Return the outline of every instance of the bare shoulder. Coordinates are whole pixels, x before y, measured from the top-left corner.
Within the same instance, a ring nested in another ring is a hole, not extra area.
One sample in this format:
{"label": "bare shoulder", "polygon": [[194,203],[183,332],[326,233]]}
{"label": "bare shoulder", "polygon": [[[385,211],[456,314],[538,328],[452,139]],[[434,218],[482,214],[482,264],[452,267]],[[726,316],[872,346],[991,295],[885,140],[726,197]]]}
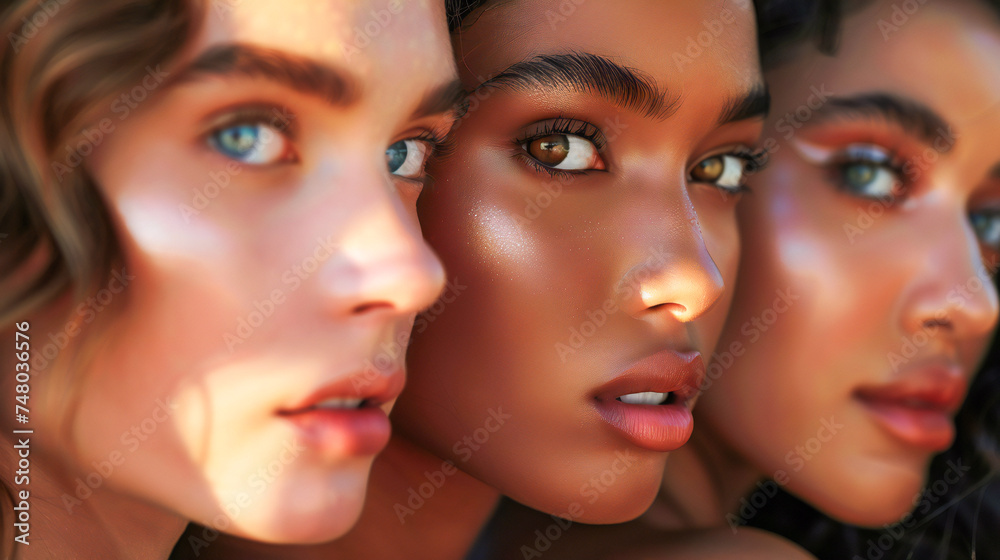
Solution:
{"label": "bare shoulder", "polygon": [[773,533],[751,528],[741,528],[735,532],[728,528],[702,530],[673,533],[656,544],[629,551],[627,555],[615,557],[609,560],[698,560],[771,560],[778,558],[785,560],[816,560],[816,558],[797,545]]}

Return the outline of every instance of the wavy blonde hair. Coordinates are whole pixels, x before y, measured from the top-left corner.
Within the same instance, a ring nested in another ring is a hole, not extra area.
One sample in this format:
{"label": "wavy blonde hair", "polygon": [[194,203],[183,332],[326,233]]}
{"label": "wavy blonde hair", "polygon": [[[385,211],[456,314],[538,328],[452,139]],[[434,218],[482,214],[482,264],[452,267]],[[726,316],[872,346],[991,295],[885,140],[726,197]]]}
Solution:
{"label": "wavy blonde hair", "polygon": [[0,260],[0,330],[71,289],[78,299],[91,294],[103,283],[120,254],[105,205],[93,181],[82,164],[66,166],[62,163],[80,140],[88,114],[140,82],[149,67],[170,62],[188,42],[199,27],[201,6],[188,0],[15,0],[1,13],[0,30],[7,41],[0,49]]}
{"label": "wavy blonde hair", "polygon": [[[0,35],[7,40],[0,47],[0,331],[5,331],[28,314],[71,292],[78,302],[94,294],[108,280],[112,267],[122,259],[107,208],[93,179],[86,171],[84,150],[78,148],[88,118],[115,98],[141,82],[150,67],[171,62],[198,32],[204,7],[200,0],[8,0],[0,15]],[[0,483],[0,512],[4,526],[0,530],[0,558],[12,558],[14,553],[12,496],[5,484]],[[77,153],[70,163],[66,156]]]}

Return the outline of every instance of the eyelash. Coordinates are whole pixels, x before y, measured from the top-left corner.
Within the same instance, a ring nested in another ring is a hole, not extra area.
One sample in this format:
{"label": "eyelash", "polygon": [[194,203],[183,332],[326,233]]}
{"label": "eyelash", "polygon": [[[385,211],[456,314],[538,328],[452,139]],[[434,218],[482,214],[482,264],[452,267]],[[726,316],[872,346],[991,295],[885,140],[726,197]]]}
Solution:
{"label": "eyelash", "polygon": [[535,170],[545,172],[550,176],[568,180],[577,175],[585,174],[594,170],[574,170],[558,169],[545,166],[523,151],[522,146],[535,140],[556,134],[571,135],[585,139],[592,143],[600,155],[608,144],[606,138],[601,130],[596,126],[588,122],[561,117],[542,122],[538,128],[513,140],[513,144],[517,151],[516,156]]}
{"label": "eyelash", "polygon": [[[767,149],[763,148],[752,149],[744,146],[740,146],[730,151],[717,154],[706,157],[729,156],[736,157],[745,161],[745,178],[764,170],[770,164],[770,154]],[[745,183],[730,191],[735,194],[740,194],[753,191]]]}

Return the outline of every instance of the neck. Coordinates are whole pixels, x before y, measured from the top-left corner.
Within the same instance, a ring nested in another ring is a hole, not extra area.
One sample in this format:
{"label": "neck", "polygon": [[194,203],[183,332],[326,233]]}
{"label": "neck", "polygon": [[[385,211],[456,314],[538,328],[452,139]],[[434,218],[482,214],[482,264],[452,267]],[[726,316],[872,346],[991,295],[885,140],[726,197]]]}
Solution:
{"label": "neck", "polygon": [[374,463],[366,503],[359,522],[351,532],[328,546],[327,550],[336,551],[330,558],[364,558],[374,560],[398,558],[401,550],[407,551],[407,557],[413,559],[463,559],[471,548],[481,528],[485,525],[499,501],[499,493],[493,488],[455,467],[453,462],[447,462],[400,436],[394,435],[387,447]]}
{"label": "neck", "polygon": [[752,491],[755,484],[765,476],[724,444],[722,439],[716,436],[702,426],[695,430],[690,441],[684,447],[672,452],[666,467],[660,493],[654,505],[642,518],[645,522],[667,530],[714,528],[729,525],[733,527],[744,524],[747,520],[739,518],[740,500]]}
{"label": "neck", "polygon": [[[94,490],[74,476],[69,476],[39,450],[35,451],[36,434],[16,434],[12,437],[30,437],[28,481],[16,477],[17,468],[5,468],[0,478],[12,496],[15,515],[23,511],[22,492],[27,491],[28,532],[15,529],[13,534],[21,542],[14,542],[14,558],[27,560],[54,558],[98,558],[111,560],[141,558],[166,559],[185,526],[186,521],[159,508],[122,495],[107,488],[105,480]],[[0,462],[5,465],[17,465],[19,457],[14,446],[24,442],[8,438],[0,443]],[[9,513],[11,504],[3,507]],[[2,533],[9,534],[9,527]]]}

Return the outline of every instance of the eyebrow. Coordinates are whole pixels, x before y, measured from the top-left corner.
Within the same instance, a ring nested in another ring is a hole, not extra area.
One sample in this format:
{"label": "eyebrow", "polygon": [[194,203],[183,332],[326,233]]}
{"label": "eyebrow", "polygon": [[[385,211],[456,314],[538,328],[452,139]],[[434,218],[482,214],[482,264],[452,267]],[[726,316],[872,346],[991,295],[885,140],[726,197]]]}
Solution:
{"label": "eyebrow", "polygon": [[595,93],[626,110],[663,120],[674,114],[680,105],[679,97],[669,95],[667,90],[660,87],[652,77],[638,70],[621,65],[605,57],[589,53],[571,52],[573,53],[539,55],[529,60],[514,63],[503,71],[479,85],[474,91],[484,88],[499,88],[525,92],[541,89],[563,88],[582,93]]}
{"label": "eyebrow", "polygon": [[335,106],[349,106],[358,100],[359,88],[354,78],[342,70],[311,59],[277,50],[242,44],[228,44],[210,48],[179,72],[174,81],[179,82],[193,81],[205,77],[225,77],[238,76],[267,79],[312,96],[318,97]]}
{"label": "eyebrow", "polygon": [[[235,43],[210,48],[181,70],[172,81],[181,82],[193,81],[205,77],[221,77],[240,76],[270,80],[310,96],[316,97],[335,107],[349,107],[360,99],[361,88],[356,78],[344,70],[310,58],[258,46]],[[456,77],[451,81],[435,86],[422,98],[413,114],[413,119],[450,112],[460,115],[464,108],[465,94],[460,80]]]}
{"label": "eyebrow", "polygon": [[769,114],[771,99],[767,85],[760,81],[744,94],[732,97],[726,104],[718,121],[719,126],[729,123],[754,118],[764,118]]}
{"label": "eyebrow", "polygon": [[900,126],[905,132],[930,145],[943,133],[947,134],[951,127],[940,115],[925,105],[915,100],[897,95],[880,92],[873,92],[849,96],[831,96],[823,106],[816,110],[816,115],[824,120],[835,119],[876,119]]}

